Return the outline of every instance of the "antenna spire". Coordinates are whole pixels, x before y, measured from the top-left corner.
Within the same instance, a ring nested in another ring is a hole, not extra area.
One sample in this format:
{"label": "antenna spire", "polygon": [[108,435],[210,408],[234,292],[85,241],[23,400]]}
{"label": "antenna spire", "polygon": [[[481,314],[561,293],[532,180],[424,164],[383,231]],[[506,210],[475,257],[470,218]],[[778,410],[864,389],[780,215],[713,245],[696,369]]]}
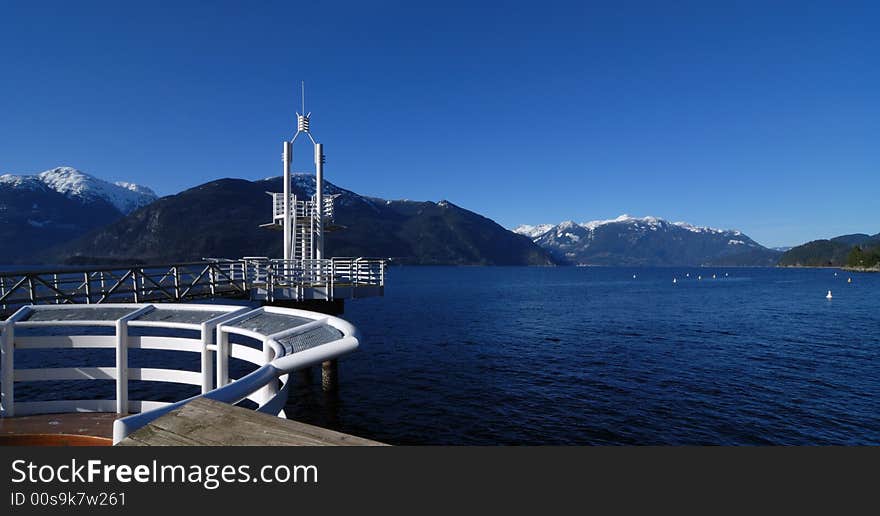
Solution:
{"label": "antenna spire", "polygon": [[301,89],[302,109],[302,114],[304,115],[306,114],[305,107],[305,102],[304,85],[304,81],[305,80],[301,81]]}

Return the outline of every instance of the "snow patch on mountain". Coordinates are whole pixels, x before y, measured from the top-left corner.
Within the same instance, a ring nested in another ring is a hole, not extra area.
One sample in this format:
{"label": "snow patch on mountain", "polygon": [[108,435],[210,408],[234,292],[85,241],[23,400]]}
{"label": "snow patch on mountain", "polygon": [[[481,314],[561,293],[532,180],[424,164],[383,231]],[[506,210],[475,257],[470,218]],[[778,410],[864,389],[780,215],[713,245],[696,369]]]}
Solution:
{"label": "snow patch on mountain", "polygon": [[35,176],[23,176],[8,174],[0,175],[0,184],[7,185],[14,188],[33,190],[45,190],[47,187],[40,179]]}
{"label": "snow patch on mountain", "polygon": [[157,199],[156,194],[150,189],[144,186],[126,182],[111,183],[97,178],[70,167],[58,167],[33,175],[17,175],[7,174],[0,176],[0,184],[6,184],[16,188],[26,188],[30,189],[49,188],[69,198],[79,200],[85,203],[101,200],[108,202],[121,212],[126,214],[150,203]]}
{"label": "snow patch on mountain", "polygon": [[545,233],[556,226],[552,224],[545,224],[531,225],[523,224],[512,230],[518,234],[524,235],[530,238],[535,238]]}
{"label": "snow patch on mountain", "polygon": [[154,191],[148,187],[141,185],[133,183],[122,181],[113,182],[115,185],[130,191],[149,196],[157,197]]}
{"label": "snow patch on mountain", "polygon": [[640,218],[631,216],[626,214],[623,214],[614,219],[602,220],[597,220],[581,223],[580,226],[592,231],[597,228],[608,224],[623,223],[642,223],[648,226],[655,226],[664,220],[650,216]]}
{"label": "snow patch on mountain", "polygon": [[700,226],[695,226],[691,224],[684,222],[675,222],[671,224],[695,233],[708,233],[719,234],[730,233],[737,236],[741,235],[741,232],[736,230],[726,230],[708,227]]}

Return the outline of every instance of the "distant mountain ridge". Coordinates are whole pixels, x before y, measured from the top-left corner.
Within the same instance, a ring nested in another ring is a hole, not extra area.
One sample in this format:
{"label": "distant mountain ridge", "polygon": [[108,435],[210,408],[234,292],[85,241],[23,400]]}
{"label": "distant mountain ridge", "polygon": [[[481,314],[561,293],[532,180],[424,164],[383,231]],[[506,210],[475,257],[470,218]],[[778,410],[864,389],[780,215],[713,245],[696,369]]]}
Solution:
{"label": "distant mountain ridge", "polygon": [[859,233],[839,236],[828,239],[814,240],[792,248],[784,253],[780,258],[779,266],[802,267],[840,267],[848,265],[850,255],[854,249],[867,250],[880,246],[880,233],[873,235]]}
{"label": "distant mountain ridge", "polygon": [[547,251],[560,263],[598,265],[710,265],[773,266],[781,253],[762,246],[741,232],[694,225],[683,222],[672,222],[656,217],[636,217],[622,215],[614,219],[577,223],[570,220],[557,224],[521,225],[512,231],[528,237]]}
{"label": "distant mountain ridge", "polygon": [[[281,256],[281,236],[279,232],[263,229],[258,226],[271,220],[271,199],[265,192],[282,192],[282,178],[276,177],[255,181],[228,179],[216,180],[159,200],[54,251],[45,261],[73,261],[81,263],[128,260],[149,262],[199,259],[203,257]],[[327,256],[366,256],[393,257],[397,263],[422,264],[497,265],[551,265],[554,261],[545,251],[526,238],[508,231],[489,219],[445,201],[398,201],[362,196],[325,181],[325,193],[335,196],[335,223],[346,229],[325,234]],[[315,178],[310,174],[293,174],[291,190],[299,196],[309,196],[314,192]]]}
{"label": "distant mountain ridge", "polygon": [[111,223],[136,209],[155,201],[156,195],[149,188],[132,183],[111,183],[94,177],[71,167],[59,167],[34,175],[20,175],[6,174],[0,175],[0,238],[2,254],[1,263],[36,263],[36,256],[44,253],[46,249],[74,239],[96,228]]}

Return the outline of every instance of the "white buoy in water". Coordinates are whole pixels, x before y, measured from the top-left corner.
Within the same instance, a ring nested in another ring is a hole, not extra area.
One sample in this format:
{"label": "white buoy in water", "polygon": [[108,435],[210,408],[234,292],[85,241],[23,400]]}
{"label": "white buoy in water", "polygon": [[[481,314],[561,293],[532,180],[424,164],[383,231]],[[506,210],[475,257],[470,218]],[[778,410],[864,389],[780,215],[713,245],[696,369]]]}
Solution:
{"label": "white buoy in water", "polygon": [[674,284],[677,283],[677,278],[673,278],[673,282]]}
{"label": "white buoy in water", "polygon": [[829,290],[826,296],[826,299],[832,299],[832,294],[831,290]]}
{"label": "white buoy in water", "polygon": [[850,283],[852,283],[852,279],[850,278],[848,278],[847,282]]}
{"label": "white buoy in water", "polygon": [[690,274],[688,273],[686,273],[686,277],[690,277]]}
{"label": "white buoy in water", "polygon": [[716,279],[716,275],[714,273],[712,276],[712,279]]}
{"label": "white buoy in water", "polygon": [[698,280],[701,280],[702,279],[701,275],[698,275]]}
{"label": "white buoy in water", "polygon": [[725,273],[725,277],[728,277],[730,275],[727,273]]}
{"label": "white buoy in water", "polygon": [[837,271],[836,273],[835,271],[834,276],[837,277],[838,275]]}
{"label": "white buoy in water", "polygon": [[636,280],[636,275],[635,274],[632,276],[634,280],[635,278]]}

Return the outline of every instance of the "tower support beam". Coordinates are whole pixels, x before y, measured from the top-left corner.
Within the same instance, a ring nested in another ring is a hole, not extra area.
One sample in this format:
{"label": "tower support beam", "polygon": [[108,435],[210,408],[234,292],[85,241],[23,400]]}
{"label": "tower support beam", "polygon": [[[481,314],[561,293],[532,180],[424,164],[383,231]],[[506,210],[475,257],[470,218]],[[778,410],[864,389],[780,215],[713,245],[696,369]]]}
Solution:
{"label": "tower support beam", "polygon": [[283,205],[284,209],[283,230],[283,257],[286,261],[292,259],[292,247],[293,222],[291,219],[291,205],[290,201],[291,185],[292,142],[285,141],[283,145]]}
{"label": "tower support beam", "polygon": [[324,206],[323,191],[323,164],[324,160],[323,149],[323,145],[319,143],[315,143],[316,184],[316,206],[317,210],[316,217],[316,226],[315,231],[316,235],[315,258],[319,260],[323,258],[324,252],[324,242],[323,219]]}

